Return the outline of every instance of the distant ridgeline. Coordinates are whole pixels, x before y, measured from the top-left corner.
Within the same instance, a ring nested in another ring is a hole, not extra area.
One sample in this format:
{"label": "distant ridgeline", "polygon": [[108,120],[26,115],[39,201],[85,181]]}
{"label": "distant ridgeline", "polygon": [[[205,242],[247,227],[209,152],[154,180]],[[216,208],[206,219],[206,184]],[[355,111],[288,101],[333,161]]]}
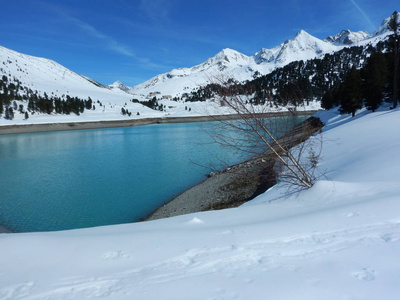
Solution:
{"label": "distant ridgeline", "polygon": [[[238,82],[231,79],[221,84],[215,83],[198,88],[187,95],[186,101],[203,101],[219,96],[246,96],[247,101],[255,105],[268,103],[271,107],[276,106],[297,105],[314,100],[320,101],[323,108],[328,109],[340,105],[342,113],[353,113],[364,105],[371,110],[375,110],[382,102],[392,97],[393,83],[393,37],[380,42],[375,46],[358,46],[346,48],[332,54],[326,54],[323,59],[302,60],[293,62],[266,75],[260,76],[245,82]],[[26,119],[36,112],[51,114],[74,114],[79,115],[86,110],[96,110],[96,105],[103,106],[100,101],[93,102],[90,97],[83,99],[67,95],[57,96],[53,94],[40,93],[25,86],[15,77],[0,68],[0,114],[7,119],[12,119],[15,112],[24,113]],[[155,97],[148,101],[130,100],[133,102],[137,102],[156,110],[164,110]],[[19,104],[14,100],[26,101],[27,105]],[[130,114],[130,112],[122,108],[122,114]]]}
{"label": "distant ridgeline", "polygon": [[[241,83],[230,80],[221,84],[209,84],[191,93],[186,101],[204,101],[217,96],[250,96],[248,101],[255,105],[268,103],[272,106],[296,105],[313,100],[322,100],[322,107],[328,109],[343,103],[342,98],[343,85],[346,80],[348,74],[353,68],[357,69],[364,82],[369,84],[373,75],[364,68],[373,68],[380,69],[384,78],[382,83],[385,87],[383,94],[378,105],[385,99],[391,98],[391,75],[393,68],[390,64],[393,60],[391,50],[392,39],[377,43],[375,47],[369,45],[365,47],[357,46],[346,48],[332,54],[327,54],[321,59],[315,59],[304,61],[295,61],[266,75]],[[370,105],[369,100],[365,99],[367,108],[374,109],[375,105]],[[362,85],[361,89],[368,88],[368,85]],[[365,90],[364,95],[368,95],[369,91]],[[344,109],[344,113],[351,112]],[[381,57],[377,61],[376,56]]]}
{"label": "distant ridgeline", "polygon": [[[51,113],[64,114],[72,114],[80,115],[85,110],[96,109],[91,98],[84,100],[77,97],[72,97],[68,95],[62,95],[61,97],[51,96],[49,97],[46,92],[42,95],[37,91],[35,91],[22,85],[18,78],[3,75],[0,78],[0,114],[4,114],[5,119],[14,119],[14,113],[17,112],[25,114],[25,119],[29,118],[29,114],[33,114],[36,112],[51,114]],[[23,104],[18,105],[15,100],[27,101],[27,108],[25,112]],[[101,101],[97,103],[101,106]]]}

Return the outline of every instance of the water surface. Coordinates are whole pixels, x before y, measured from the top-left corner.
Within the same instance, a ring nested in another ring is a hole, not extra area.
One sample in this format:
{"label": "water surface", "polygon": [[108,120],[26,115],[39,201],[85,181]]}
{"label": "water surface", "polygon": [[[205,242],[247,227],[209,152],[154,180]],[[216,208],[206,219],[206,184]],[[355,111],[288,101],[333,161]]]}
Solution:
{"label": "water surface", "polygon": [[[0,136],[0,224],[15,232],[48,231],[116,224],[138,221],[181,192],[205,179],[211,169],[197,165],[212,165],[222,168],[220,163],[233,164],[248,158],[250,154],[239,153],[214,142],[213,137],[209,135],[216,122],[200,123],[159,124],[137,127],[22,134]],[[228,133],[230,139],[248,147],[250,138]],[[276,131],[282,131],[282,126],[275,122]]]}
{"label": "water surface", "polygon": [[57,230],[132,222],[140,219],[187,188],[203,180],[210,170],[196,165],[190,161],[205,164],[211,161],[217,162],[221,154],[229,163],[234,163],[241,159],[238,155],[228,155],[216,144],[210,144],[211,139],[199,126],[208,127],[203,123],[183,123],[179,124],[165,124],[136,127],[92,130],[54,132],[0,136],[0,223],[11,230],[17,232]]}

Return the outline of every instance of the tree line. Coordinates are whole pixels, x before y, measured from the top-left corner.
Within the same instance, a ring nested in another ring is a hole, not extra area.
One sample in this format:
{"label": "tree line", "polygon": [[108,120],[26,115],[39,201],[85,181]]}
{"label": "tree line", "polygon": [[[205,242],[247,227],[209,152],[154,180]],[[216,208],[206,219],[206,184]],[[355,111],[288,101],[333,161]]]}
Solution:
{"label": "tree line", "polygon": [[217,78],[216,82],[191,92],[186,101],[203,101],[219,96],[234,97],[238,95],[247,96],[248,102],[255,105],[263,105],[267,102],[272,106],[298,105],[313,100],[321,100],[322,108],[329,109],[339,105],[341,113],[350,113],[354,115],[356,110],[364,106],[370,110],[376,110],[383,101],[392,101],[396,108],[399,89],[399,78],[398,74],[400,55],[400,27],[398,13],[394,12],[388,27],[394,32],[387,40],[379,42],[376,46],[369,45],[349,47],[332,54],[327,54],[321,59],[314,59],[306,61],[295,61],[266,75],[260,76],[256,72],[253,80],[249,80],[241,83],[231,79],[221,82]]}
{"label": "tree line", "polygon": [[[3,75],[0,80],[0,114],[4,114],[5,119],[13,119],[15,111],[17,112],[25,114],[25,118],[29,118],[29,113],[33,114],[36,112],[49,114],[53,113],[60,114],[74,114],[79,115],[85,111],[83,110],[94,110],[95,106],[91,98],[83,99],[76,97],[72,97],[68,95],[60,97],[54,96],[50,96],[46,93],[40,95],[37,91],[33,91],[27,87],[23,87],[20,81],[15,78],[8,78],[7,76]],[[18,106],[15,100],[27,101],[26,111],[23,104]],[[100,107],[102,104],[99,101]]]}
{"label": "tree line", "polygon": [[369,110],[375,111],[384,101],[393,103],[392,108],[397,107],[400,82],[399,81],[398,71],[400,67],[399,62],[399,56],[400,40],[399,36],[400,26],[396,11],[392,16],[389,25],[394,34],[388,39],[387,47],[385,52],[374,52],[368,59],[366,65],[359,69],[353,66],[340,84],[333,88],[328,90],[321,99],[321,106],[326,109],[330,109],[340,105],[339,111],[342,113],[350,113],[353,117],[356,111],[364,106]]}

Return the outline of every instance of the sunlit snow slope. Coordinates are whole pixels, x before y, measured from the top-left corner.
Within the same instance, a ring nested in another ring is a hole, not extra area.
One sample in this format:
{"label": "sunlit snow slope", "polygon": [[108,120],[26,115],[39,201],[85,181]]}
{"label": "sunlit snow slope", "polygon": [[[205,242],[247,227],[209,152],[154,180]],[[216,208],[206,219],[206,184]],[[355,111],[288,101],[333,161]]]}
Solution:
{"label": "sunlit snow slope", "polygon": [[199,213],[150,222],[50,233],[0,234],[0,299],[183,299],[289,299],[326,300],[349,299],[360,300],[397,299],[400,293],[400,197],[400,184],[398,178],[400,163],[399,148],[400,110],[383,110],[373,113],[361,111],[354,118],[339,115],[336,111],[318,113],[326,124],[322,134],[323,140],[322,157],[318,169],[326,172],[327,177],[321,177],[311,189],[288,194],[287,186],[279,184],[246,205],[235,209]]}

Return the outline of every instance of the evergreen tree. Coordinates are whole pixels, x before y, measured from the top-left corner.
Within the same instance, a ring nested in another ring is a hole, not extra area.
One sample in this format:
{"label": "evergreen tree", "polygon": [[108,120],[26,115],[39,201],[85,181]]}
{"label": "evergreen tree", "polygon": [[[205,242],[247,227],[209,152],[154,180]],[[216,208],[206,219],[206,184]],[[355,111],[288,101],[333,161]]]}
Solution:
{"label": "evergreen tree", "polygon": [[362,70],[361,74],[363,79],[362,92],[365,103],[366,108],[370,110],[375,111],[381,104],[383,100],[383,96],[388,79],[388,66],[387,61],[385,55],[379,52],[375,52],[377,53],[372,54],[368,61],[366,65]]}
{"label": "evergreen tree", "polygon": [[343,88],[341,92],[340,98],[340,102],[341,108],[339,109],[341,113],[351,113],[353,118],[357,110],[362,108],[362,104],[361,85],[362,82],[360,72],[354,65],[347,75],[345,80],[343,83]]}
{"label": "evergreen tree", "polygon": [[5,110],[5,119],[10,120],[12,120],[14,117],[14,112],[12,107],[7,106]]}
{"label": "evergreen tree", "polygon": [[327,110],[332,109],[335,105],[335,100],[333,95],[331,91],[329,89],[324,95],[322,98],[321,103],[321,107]]}
{"label": "evergreen tree", "polygon": [[14,111],[12,107],[9,107],[9,117],[11,121],[14,117]]}
{"label": "evergreen tree", "polygon": [[27,111],[25,113],[25,119],[26,121],[29,117],[29,115]]}
{"label": "evergreen tree", "polygon": [[394,32],[393,36],[393,40],[392,44],[393,48],[394,63],[393,86],[393,108],[397,108],[398,98],[398,78],[399,80],[398,73],[399,69],[400,53],[400,24],[399,20],[400,18],[399,14],[396,10],[392,15],[389,22],[389,28]]}
{"label": "evergreen tree", "polygon": [[9,111],[9,107],[7,105],[5,108],[5,117],[4,115],[5,119],[9,120],[7,119],[10,119]]}

